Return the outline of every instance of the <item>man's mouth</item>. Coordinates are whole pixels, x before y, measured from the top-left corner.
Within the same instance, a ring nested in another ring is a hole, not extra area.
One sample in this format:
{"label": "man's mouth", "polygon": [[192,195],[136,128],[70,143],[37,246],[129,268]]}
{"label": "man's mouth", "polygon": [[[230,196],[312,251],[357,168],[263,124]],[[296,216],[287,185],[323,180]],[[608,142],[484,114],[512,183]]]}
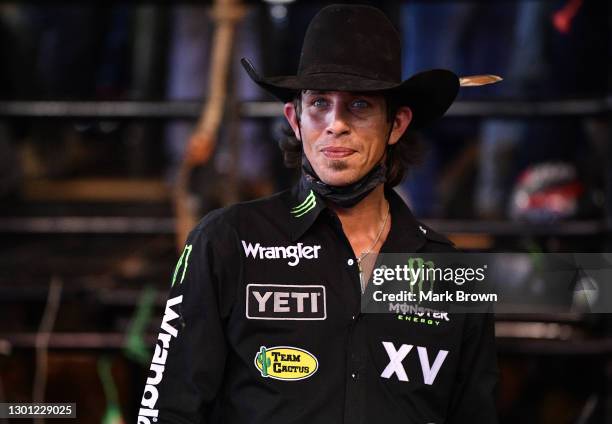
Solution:
{"label": "man's mouth", "polygon": [[326,158],[333,159],[338,159],[345,158],[355,153],[355,150],[349,148],[339,147],[324,147],[321,151]]}

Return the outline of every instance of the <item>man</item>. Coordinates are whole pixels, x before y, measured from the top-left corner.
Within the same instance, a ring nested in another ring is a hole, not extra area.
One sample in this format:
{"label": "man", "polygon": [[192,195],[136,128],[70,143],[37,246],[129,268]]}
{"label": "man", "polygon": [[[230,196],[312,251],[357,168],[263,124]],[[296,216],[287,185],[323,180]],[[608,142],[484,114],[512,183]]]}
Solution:
{"label": "man", "polygon": [[496,423],[493,390],[497,381],[492,316],[457,315],[438,327],[411,325],[391,314],[363,314],[359,306],[366,282],[361,273],[361,260],[379,252],[453,252],[452,242],[418,222],[391,187],[400,181],[407,158],[403,137],[407,127],[420,127],[443,115],[456,96],[460,81],[451,71],[428,71],[401,82],[399,37],[383,13],[367,6],[335,5],[324,8],[312,21],[305,37],[298,74],[290,77],[261,78],[246,60],[242,63],[253,80],[285,102],[284,113],[295,135],[292,153],[302,155],[302,177],[297,187],[265,199],[235,205],[208,214],[191,233],[175,271],[139,414],[139,423],[385,423]]}

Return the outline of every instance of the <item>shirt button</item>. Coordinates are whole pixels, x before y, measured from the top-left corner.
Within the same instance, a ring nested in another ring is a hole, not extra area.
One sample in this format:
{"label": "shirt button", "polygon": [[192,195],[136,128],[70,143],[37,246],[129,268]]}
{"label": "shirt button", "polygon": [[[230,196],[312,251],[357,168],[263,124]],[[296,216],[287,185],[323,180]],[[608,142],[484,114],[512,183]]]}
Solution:
{"label": "shirt button", "polygon": [[354,264],[354,261],[351,257],[350,259],[348,259],[347,263],[350,267],[351,266]]}

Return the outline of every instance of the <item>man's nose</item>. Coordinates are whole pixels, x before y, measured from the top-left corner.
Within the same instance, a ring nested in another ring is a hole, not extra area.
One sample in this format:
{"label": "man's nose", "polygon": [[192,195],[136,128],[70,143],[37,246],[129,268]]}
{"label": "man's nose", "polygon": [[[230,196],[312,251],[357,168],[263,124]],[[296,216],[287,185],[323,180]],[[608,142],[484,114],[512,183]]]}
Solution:
{"label": "man's nose", "polygon": [[328,124],[326,130],[328,135],[338,136],[348,134],[350,131],[350,127],[347,120],[347,111],[343,109],[342,105],[335,103],[329,112],[328,119]]}

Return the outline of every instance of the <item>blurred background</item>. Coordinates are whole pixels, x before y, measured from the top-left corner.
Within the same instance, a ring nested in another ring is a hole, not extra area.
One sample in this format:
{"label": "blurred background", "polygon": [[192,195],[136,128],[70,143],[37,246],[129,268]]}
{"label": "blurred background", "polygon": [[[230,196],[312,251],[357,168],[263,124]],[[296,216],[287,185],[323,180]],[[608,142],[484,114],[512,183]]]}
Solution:
{"label": "blurred background", "polygon": [[[73,4],[33,2],[0,2],[0,402],[77,402],[78,423],[135,422],[172,272],[186,232],[209,210],[235,202],[263,196],[293,185],[297,172],[284,168],[277,142],[283,135],[282,106],[252,84],[238,63],[247,56],[264,75],[295,74],[305,27],[319,9],[330,2],[305,0],[249,1],[178,1],[168,4],[148,1]],[[444,120],[421,132],[412,132],[427,148],[424,162],[397,188],[418,217],[453,240],[463,250],[481,252],[612,252],[611,44],[611,3],[605,0],[455,1],[401,0],[361,2],[381,7],[393,21],[403,38],[405,77],[430,68],[449,68],[461,76],[490,73],[503,76],[502,84],[463,89]],[[612,423],[612,320],[608,314],[545,315],[496,317],[501,376],[498,403],[501,423]]]}

